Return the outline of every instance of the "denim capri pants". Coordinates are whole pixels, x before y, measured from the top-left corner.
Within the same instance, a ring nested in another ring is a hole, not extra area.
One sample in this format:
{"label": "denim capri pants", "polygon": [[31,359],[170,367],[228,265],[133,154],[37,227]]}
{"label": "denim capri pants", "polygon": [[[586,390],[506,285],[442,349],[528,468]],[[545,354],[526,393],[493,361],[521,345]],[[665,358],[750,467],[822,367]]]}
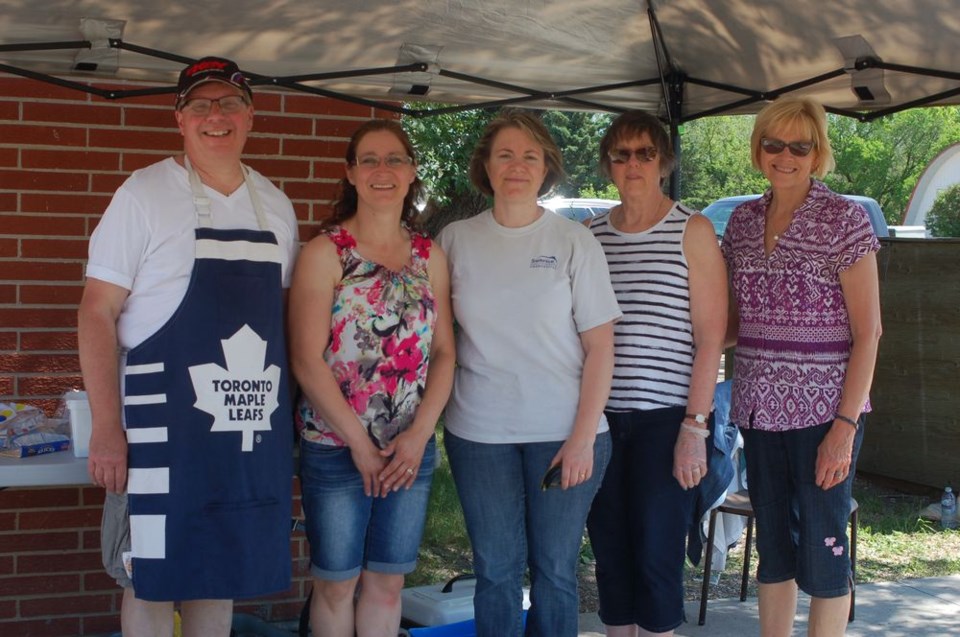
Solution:
{"label": "denim capri pants", "polygon": [[349,449],[300,440],[300,475],[303,506],[310,549],[311,573],[315,578],[331,581],[348,580],[360,575],[361,569],[384,574],[405,574],[414,571],[422,536],[437,452],[433,436],[426,446],[413,487],[389,493],[385,498],[367,496],[364,492],[362,476],[356,468]]}
{"label": "denim capri pants", "polygon": [[849,473],[844,481],[826,491],[817,486],[815,473],[818,447],[833,425],[833,421],[807,428],[784,431],[763,431],[755,429],[742,429],[749,493],[755,515],[759,561],[757,578],[760,583],[773,584],[795,579],[799,588],[812,597],[833,598],[847,595],[851,589],[851,565],[847,530],[853,479],[864,430],[863,418],[855,436]]}

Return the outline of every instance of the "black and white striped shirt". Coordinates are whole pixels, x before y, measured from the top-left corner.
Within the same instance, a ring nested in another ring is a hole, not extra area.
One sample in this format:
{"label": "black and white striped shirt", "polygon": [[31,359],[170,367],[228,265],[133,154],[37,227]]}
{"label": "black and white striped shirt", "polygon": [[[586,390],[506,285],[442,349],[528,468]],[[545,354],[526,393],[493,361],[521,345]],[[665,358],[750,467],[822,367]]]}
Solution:
{"label": "black and white striped shirt", "polygon": [[687,262],[683,254],[683,238],[687,223],[694,212],[675,203],[666,216],[650,229],[637,233],[622,233],[609,222],[609,212],[594,218],[589,227],[603,247],[608,263],[613,286],[624,317],[615,324],[615,367],[611,392],[606,409],[610,411],[644,410],[686,405],[690,382],[694,351],[691,320]]}

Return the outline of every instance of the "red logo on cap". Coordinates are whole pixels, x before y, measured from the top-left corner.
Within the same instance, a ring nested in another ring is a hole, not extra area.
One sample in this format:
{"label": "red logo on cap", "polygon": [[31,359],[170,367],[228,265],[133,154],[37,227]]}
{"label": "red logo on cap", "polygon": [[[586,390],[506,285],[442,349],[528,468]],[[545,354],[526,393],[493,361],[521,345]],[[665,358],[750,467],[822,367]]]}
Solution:
{"label": "red logo on cap", "polygon": [[227,64],[223,62],[212,60],[197,63],[189,69],[188,74],[191,76],[203,71],[214,69],[219,70],[224,70]]}

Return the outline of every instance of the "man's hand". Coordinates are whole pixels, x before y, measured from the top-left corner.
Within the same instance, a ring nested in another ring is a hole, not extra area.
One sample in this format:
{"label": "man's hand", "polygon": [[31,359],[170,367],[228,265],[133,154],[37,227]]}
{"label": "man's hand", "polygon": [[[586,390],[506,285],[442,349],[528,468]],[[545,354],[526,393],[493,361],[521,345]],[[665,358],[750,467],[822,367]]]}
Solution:
{"label": "man's hand", "polygon": [[121,493],[126,489],[127,473],[127,443],[124,431],[119,427],[95,427],[91,436],[88,463],[88,470],[94,484],[105,488],[109,491],[116,493]]}
{"label": "man's hand", "polygon": [[78,337],[81,369],[91,408],[92,422],[88,468],[93,483],[119,494],[125,490],[127,477],[127,443],[121,420],[122,405],[119,382],[117,322],[129,291],[121,287],[92,278],[87,281],[78,314]]}

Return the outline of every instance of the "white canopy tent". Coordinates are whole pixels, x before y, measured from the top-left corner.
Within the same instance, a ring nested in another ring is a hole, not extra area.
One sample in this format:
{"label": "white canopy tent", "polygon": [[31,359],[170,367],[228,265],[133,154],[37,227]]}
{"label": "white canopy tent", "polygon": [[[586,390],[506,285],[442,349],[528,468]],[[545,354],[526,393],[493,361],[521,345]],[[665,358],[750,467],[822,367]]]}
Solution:
{"label": "white canopy tent", "polygon": [[211,54],[234,58],[257,84],[274,85],[402,110],[400,103],[413,99],[468,107],[511,103],[537,107],[618,111],[635,107],[657,113],[671,125],[721,112],[755,112],[768,100],[789,91],[815,96],[833,111],[866,119],[916,105],[960,103],[960,0],[369,0],[312,2],[307,0],[165,0],[158,2],[127,0],[0,0],[0,71],[60,83],[115,99],[145,92],[119,90],[115,79],[147,80],[167,85],[147,92],[172,92],[177,72],[187,61]]}

